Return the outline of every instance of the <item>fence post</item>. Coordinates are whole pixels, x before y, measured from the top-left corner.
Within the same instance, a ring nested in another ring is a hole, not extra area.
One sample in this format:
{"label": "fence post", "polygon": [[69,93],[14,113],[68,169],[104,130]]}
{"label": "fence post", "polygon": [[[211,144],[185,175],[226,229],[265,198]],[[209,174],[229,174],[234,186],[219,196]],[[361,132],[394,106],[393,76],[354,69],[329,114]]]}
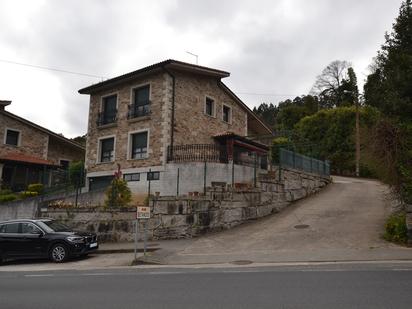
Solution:
{"label": "fence post", "polygon": [[234,171],[235,172],[234,168],[235,168],[234,164],[234,160],[232,156],[232,171],[231,169],[232,175],[232,191],[234,188],[235,175]]}
{"label": "fence post", "polygon": [[257,185],[257,154],[258,153],[254,152],[254,185],[255,189]]}
{"label": "fence post", "polygon": [[296,162],[296,158],[295,155],[296,157],[295,147],[293,149],[293,166],[294,170],[296,167],[296,163],[295,160]]}
{"label": "fence post", "polygon": [[179,168],[177,170],[177,183],[176,192],[176,196],[179,196],[179,179],[180,175]]}
{"label": "fence post", "polygon": [[149,169],[149,173],[147,174],[148,184],[148,197],[150,201],[151,187],[151,175],[152,177],[151,173],[151,169]]}
{"label": "fence post", "polygon": [[280,184],[281,181],[281,160],[282,162],[281,157],[281,147],[279,147],[279,165],[278,180]]}
{"label": "fence post", "polygon": [[206,180],[207,168],[207,164],[205,159],[204,164],[204,195],[206,195]]}

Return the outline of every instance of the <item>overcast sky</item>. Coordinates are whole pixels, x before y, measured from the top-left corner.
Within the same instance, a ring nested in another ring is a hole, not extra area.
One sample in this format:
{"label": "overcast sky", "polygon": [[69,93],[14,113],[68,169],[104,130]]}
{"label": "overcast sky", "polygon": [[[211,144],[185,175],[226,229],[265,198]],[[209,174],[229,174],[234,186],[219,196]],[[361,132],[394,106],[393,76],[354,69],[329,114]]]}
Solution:
{"label": "overcast sky", "polygon": [[284,99],[308,93],[318,75],[327,64],[334,60],[347,60],[353,64],[360,83],[365,79],[369,65],[383,41],[385,31],[390,31],[402,0],[308,0],[228,1],[224,0],[192,1],[187,0],[147,1],[101,1],[71,0],[64,1],[10,0],[0,0],[0,98],[14,101],[8,110],[70,138],[87,132],[88,96],[78,94],[78,89],[100,81],[96,78],[38,69],[1,62],[5,60],[43,66],[107,77],[113,77],[169,58],[189,62],[195,62],[195,58],[184,51],[190,51],[199,55],[199,64],[231,72],[231,76],[223,81],[233,90],[252,108],[262,102],[277,103]]}

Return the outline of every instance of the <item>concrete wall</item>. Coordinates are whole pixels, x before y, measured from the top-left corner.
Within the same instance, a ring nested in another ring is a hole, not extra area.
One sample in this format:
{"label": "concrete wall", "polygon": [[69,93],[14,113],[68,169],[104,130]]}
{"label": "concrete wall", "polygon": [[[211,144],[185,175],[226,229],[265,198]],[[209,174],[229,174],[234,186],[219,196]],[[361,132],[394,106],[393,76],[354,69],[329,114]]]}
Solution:
{"label": "concrete wall", "polygon": [[[207,196],[183,196],[177,197],[169,196],[159,197],[150,201],[152,217],[147,221],[150,239],[164,239],[193,237],[206,232],[228,229],[248,221],[253,220],[278,212],[292,202],[316,193],[330,182],[330,178],[326,178],[293,170],[282,170],[280,183],[276,174],[269,175],[259,178],[259,188],[245,188],[236,190],[221,188],[208,188]],[[122,240],[133,240],[133,222],[135,218],[135,208],[130,209],[116,210],[89,207],[76,209],[72,208],[64,209],[49,207],[47,211],[42,212],[41,216],[53,217],[64,221],[77,228],[97,232],[101,240],[117,241]]]}
{"label": "concrete wall", "polygon": [[[177,193],[177,176],[179,168],[179,195],[184,195],[195,191],[203,193],[204,187],[205,163],[185,163],[184,164],[172,163],[167,164],[164,168],[159,167],[160,173],[160,180],[155,181],[151,181],[151,193],[160,192],[160,196],[175,196]],[[228,184],[232,184],[232,164],[227,164],[206,162],[206,187],[210,187],[213,182],[224,182]],[[253,183],[254,175],[254,167],[239,165],[234,165],[234,182],[246,182]],[[134,193],[148,193],[148,183],[146,173],[143,171],[140,176],[140,181],[134,181],[127,183]],[[256,175],[267,171],[258,169]],[[156,171],[156,168],[152,168],[152,171]]]}
{"label": "concrete wall", "polygon": [[0,203],[0,221],[15,219],[20,219],[29,218],[27,219],[35,218],[38,214],[38,210],[40,198],[30,198],[23,201],[13,201],[5,203]]}

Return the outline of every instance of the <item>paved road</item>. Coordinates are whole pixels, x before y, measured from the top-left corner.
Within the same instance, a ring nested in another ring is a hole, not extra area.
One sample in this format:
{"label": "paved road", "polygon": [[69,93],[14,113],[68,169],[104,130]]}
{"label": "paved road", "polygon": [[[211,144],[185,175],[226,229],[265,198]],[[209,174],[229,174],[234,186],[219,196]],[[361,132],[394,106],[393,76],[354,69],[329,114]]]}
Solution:
{"label": "paved road", "polygon": [[[311,197],[298,202],[278,214],[226,231],[205,236],[178,244],[169,250],[162,250],[155,253],[153,259],[165,264],[216,263],[225,263],[237,260],[259,262],[312,261],[371,260],[412,259],[412,249],[402,247],[388,243],[382,239],[384,223],[390,211],[390,206],[387,200],[387,187],[377,181],[361,179],[340,177],[334,177],[334,182],[321,192]],[[296,225],[308,225],[306,229],[296,229]]]}
{"label": "paved road", "polygon": [[9,309],[37,308],[42,309],[60,308],[93,309],[117,308],[121,309],[134,308],[286,308],[292,309],[305,308],[327,309],[352,308],[372,309],[387,308],[411,308],[412,300],[412,264],[376,265],[346,265],[307,267],[234,268],[189,270],[180,268],[162,269],[141,269],[90,271],[30,272],[0,272],[0,308]]}

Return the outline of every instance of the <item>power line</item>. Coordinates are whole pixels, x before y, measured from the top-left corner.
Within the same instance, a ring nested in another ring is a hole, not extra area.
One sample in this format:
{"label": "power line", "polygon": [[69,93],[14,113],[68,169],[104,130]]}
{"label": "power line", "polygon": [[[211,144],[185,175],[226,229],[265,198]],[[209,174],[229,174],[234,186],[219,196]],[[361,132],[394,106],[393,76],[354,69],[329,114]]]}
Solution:
{"label": "power line", "polygon": [[[109,78],[107,77],[85,73],[66,70],[62,69],[43,66],[25,63],[8,60],[2,59],[0,59],[0,62],[17,65],[23,66],[40,69],[47,70],[64,73],[69,74],[98,78],[102,80],[107,79]],[[265,96],[290,97],[293,96],[300,96],[301,94],[288,94],[266,93],[244,92],[237,92],[237,94],[244,95]]]}
{"label": "power line", "polygon": [[269,93],[260,93],[244,92],[237,92],[237,94],[250,95],[255,95],[272,96],[299,96],[303,94],[285,94]]}
{"label": "power line", "polygon": [[76,75],[78,75],[90,77],[102,79],[102,80],[107,79],[107,77],[90,74],[72,71],[65,70],[61,69],[48,67],[18,62],[8,60],[0,59],[0,62],[11,64],[19,65],[24,66],[41,69],[46,70],[54,71],[64,73]]}

